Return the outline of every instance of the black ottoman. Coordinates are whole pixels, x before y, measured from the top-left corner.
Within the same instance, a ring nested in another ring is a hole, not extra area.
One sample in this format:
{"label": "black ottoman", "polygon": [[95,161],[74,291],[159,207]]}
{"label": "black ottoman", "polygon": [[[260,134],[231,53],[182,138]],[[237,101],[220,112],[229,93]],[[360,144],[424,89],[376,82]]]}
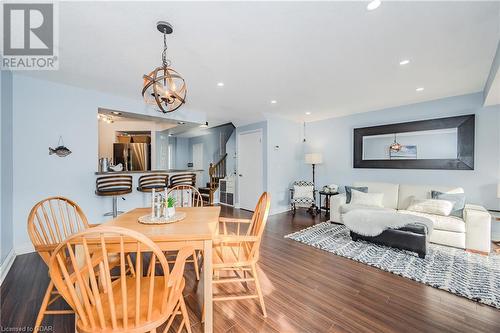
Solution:
{"label": "black ottoman", "polygon": [[417,224],[410,224],[406,226],[398,229],[387,229],[377,236],[364,236],[351,231],[350,230],[350,235],[353,241],[362,240],[382,245],[409,251],[416,252],[420,258],[425,258],[429,241],[427,233],[427,228],[425,225]]}

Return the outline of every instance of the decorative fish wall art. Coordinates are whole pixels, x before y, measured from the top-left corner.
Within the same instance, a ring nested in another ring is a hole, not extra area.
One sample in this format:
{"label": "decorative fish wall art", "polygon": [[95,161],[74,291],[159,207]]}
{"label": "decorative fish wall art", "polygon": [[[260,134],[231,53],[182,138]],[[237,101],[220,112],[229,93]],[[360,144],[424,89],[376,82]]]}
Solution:
{"label": "decorative fish wall art", "polygon": [[65,157],[72,153],[64,144],[62,137],[62,136],[59,137],[58,146],[55,148],[53,148],[49,147],[49,155],[53,155],[54,154],[60,157]]}

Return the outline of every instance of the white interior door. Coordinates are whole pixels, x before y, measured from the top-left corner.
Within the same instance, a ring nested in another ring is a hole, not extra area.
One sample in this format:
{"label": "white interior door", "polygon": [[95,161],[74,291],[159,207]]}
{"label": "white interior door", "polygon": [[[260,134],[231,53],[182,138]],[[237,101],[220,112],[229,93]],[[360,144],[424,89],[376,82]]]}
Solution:
{"label": "white interior door", "polygon": [[194,144],[192,150],[193,158],[192,156],[193,164],[193,168],[196,169],[203,169],[203,143],[196,143],[198,144]]}
{"label": "white interior door", "polygon": [[238,187],[240,208],[249,210],[254,210],[258,200],[263,191],[263,158],[262,135],[262,131],[254,131],[252,132],[240,133],[238,140]]}

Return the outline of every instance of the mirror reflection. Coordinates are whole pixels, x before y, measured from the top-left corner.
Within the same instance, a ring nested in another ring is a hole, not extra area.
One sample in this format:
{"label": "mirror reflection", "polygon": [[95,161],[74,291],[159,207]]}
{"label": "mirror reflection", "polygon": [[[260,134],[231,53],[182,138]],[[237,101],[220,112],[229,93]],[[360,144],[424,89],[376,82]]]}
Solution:
{"label": "mirror reflection", "polygon": [[363,160],[405,160],[428,159],[456,159],[458,155],[457,143],[458,141],[458,135],[457,128],[447,128],[434,130],[383,134],[379,135],[363,136]]}

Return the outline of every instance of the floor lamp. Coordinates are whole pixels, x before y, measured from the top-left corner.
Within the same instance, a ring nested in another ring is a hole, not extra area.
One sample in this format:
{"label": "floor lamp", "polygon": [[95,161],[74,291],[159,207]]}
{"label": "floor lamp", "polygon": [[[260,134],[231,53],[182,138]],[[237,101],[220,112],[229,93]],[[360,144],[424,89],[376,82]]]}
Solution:
{"label": "floor lamp", "polygon": [[316,164],[321,164],[322,162],[322,154],[318,153],[308,153],[310,154],[305,154],[305,163],[307,164],[311,164],[312,166],[312,178],[314,187],[313,188],[313,192],[314,202],[310,209],[311,214],[314,216],[316,211],[318,211],[318,209],[315,203],[315,198],[316,200],[315,193],[315,168]]}

